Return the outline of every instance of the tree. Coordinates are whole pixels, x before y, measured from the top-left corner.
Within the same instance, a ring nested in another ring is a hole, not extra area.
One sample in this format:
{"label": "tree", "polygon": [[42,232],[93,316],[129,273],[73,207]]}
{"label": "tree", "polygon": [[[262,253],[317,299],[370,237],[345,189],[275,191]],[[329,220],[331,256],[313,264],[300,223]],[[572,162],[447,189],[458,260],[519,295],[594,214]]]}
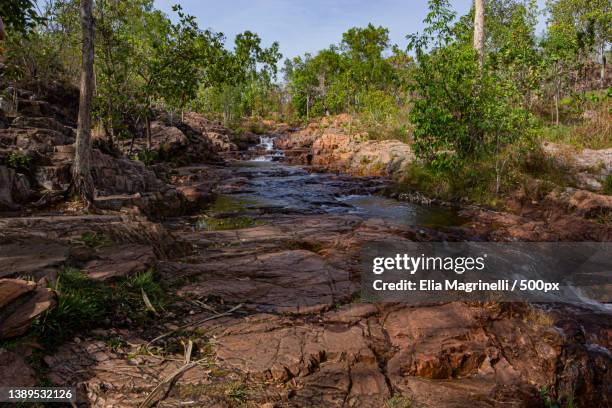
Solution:
{"label": "tree", "polygon": [[[7,30],[14,30],[20,32],[25,32],[30,30],[38,23],[42,21],[36,10],[36,2],[31,0],[2,0],[0,3],[0,16],[2,16],[2,20],[0,20],[0,25],[4,26],[5,24]],[[4,31],[1,28],[0,31]]]}
{"label": "tree", "polygon": [[527,110],[531,108],[535,99],[534,95],[539,89],[542,76],[542,54],[539,48],[535,32],[538,11],[535,2],[530,1],[524,2],[510,2],[499,0],[488,0],[487,5],[487,55],[489,66],[501,77],[516,88],[515,94],[520,98],[519,103]]}
{"label": "tree", "polygon": [[3,21],[1,17],[0,18],[0,41],[4,41],[6,39],[6,35]]}
{"label": "tree", "polygon": [[387,58],[384,54],[389,48],[388,29],[370,24],[364,28],[354,27],[345,32],[339,45],[333,45],[326,49],[320,51],[314,56],[307,54],[285,62],[285,78],[289,83],[292,104],[301,116],[309,117],[329,113],[337,113],[349,111],[355,113],[372,106],[372,101],[380,98],[380,92],[390,95],[396,94],[400,83],[399,70],[393,66],[398,60],[393,57]]}
{"label": "tree", "polygon": [[522,108],[514,104],[516,91],[509,80],[490,68],[487,61],[480,65],[480,56],[474,47],[464,36],[465,29],[454,24],[455,17],[448,0],[430,0],[430,12],[424,21],[427,25],[423,33],[409,36],[409,48],[415,51],[418,64],[414,72],[414,80],[411,85],[414,95],[413,105],[410,116],[415,127],[413,146],[417,155],[436,170],[455,170],[470,160],[482,155],[497,154],[503,145],[515,139],[524,133],[527,117]]}
{"label": "tree", "polygon": [[152,0],[97,0],[94,10],[96,21],[95,71],[96,85],[96,93],[94,101],[94,110],[95,116],[103,128],[109,144],[113,145],[115,140],[127,126],[127,124],[134,116],[136,81],[134,54],[134,45],[138,40],[137,33],[142,22],[144,13],[150,12],[152,5]]}
{"label": "tree", "polygon": [[572,47],[576,54],[576,58],[583,61],[591,54],[598,55],[602,66],[601,75],[604,80],[607,50],[612,40],[612,3],[608,0],[548,0],[546,4],[549,17],[549,31],[555,30],[557,38],[563,36],[568,43],[568,47]]}
{"label": "tree", "polygon": [[205,80],[201,81],[197,100],[195,104],[205,111],[212,113],[222,113],[224,124],[229,125],[237,125],[235,120],[243,116],[258,115],[262,116],[274,109],[278,86],[273,83],[277,73],[277,64],[282,56],[279,51],[279,44],[275,41],[268,49],[261,46],[261,38],[255,33],[246,30],[235,37],[233,50],[227,50],[222,47],[224,38],[220,35],[217,37],[219,48],[214,51],[205,64]]}
{"label": "tree", "polygon": [[485,29],[484,27],[485,21],[485,0],[475,0],[474,3],[475,12],[474,13],[474,47],[478,54],[479,58],[479,64],[482,70],[484,62]]}
{"label": "tree", "polygon": [[145,121],[145,129],[147,136],[147,147],[151,149],[151,130],[150,125],[153,103],[165,101],[167,107],[183,109],[196,95],[199,85],[206,82],[210,69],[206,69],[207,66],[215,66],[215,59],[221,55],[222,35],[199,30],[194,17],[183,13],[179,5],[172,8],[178,13],[178,22],[174,23],[164,14],[156,10],[142,14],[143,23],[134,34],[133,63],[134,69],[139,78],[138,85],[138,98]]}
{"label": "tree", "polygon": [[91,173],[91,117],[92,101],[94,90],[94,24],[92,12],[93,0],[81,0],[80,5],[81,23],[83,36],[82,41],[82,62],[80,86],[80,93],[75,156],[72,172],[72,193],[82,199],[88,208],[93,205],[94,195],[94,185]]}

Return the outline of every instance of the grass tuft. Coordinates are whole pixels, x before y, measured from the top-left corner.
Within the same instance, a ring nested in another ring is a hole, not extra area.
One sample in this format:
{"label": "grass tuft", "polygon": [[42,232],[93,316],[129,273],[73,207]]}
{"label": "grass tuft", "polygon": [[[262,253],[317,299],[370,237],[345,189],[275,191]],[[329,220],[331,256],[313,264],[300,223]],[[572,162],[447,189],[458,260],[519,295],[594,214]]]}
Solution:
{"label": "grass tuft", "polygon": [[43,345],[52,349],[77,334],[85,332],[94,328],[102,328],[112,325],[122,325],[129,321],[146,323],[154,318],[147,310],[142,297],[142,289],[146,292],[152,304],[158,309],[163,309],[168,300],[165,291],[155,279],[153,270],[146,271],[111,283],[96,281],[74,268],[66,268],[60,272],[56,281],[51,287],[56,291],[58,298],[58,304],[41,315],[33,325],[32,330]]}

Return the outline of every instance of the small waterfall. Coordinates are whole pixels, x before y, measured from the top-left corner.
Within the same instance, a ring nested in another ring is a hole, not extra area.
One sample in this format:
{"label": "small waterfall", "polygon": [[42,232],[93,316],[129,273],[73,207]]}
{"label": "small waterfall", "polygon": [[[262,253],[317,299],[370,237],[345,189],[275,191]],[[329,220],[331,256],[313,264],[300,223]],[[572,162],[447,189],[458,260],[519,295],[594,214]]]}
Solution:
{"label": "small waterfall", "polygon": [[260,141],[259,145],[264,147],[266,151],[270,151],[273,150],[274,146],[274,139],[273,137],[265,136],[260,136]]}
{"label": "small waterfall", "polygon": [[259,144],[254,148],[258,150],[263,150],[266,154],[259,156],[255,157],[250,161],[274,161],[284,157],[284,153],[280,150],[274,150],[274,137],[268,136],[260,136]]}

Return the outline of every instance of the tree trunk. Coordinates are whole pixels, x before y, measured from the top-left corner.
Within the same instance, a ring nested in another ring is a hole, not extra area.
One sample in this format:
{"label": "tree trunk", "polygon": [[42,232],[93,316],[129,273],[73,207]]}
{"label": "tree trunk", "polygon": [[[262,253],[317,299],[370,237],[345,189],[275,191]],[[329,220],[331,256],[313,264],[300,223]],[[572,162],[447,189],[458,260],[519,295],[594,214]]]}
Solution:
{"label": "tree trunk", "polygon": [[607,64],[605,49],[605,45],[604,43],[601,47],[601,63],[600,76],[600,80],[604,85],[605,83],[606,69],[606,62]]}
{"label": "tree trunk", "polygon": [[107,96],[107,103],[108,115],[106,123],[107,137],[110,145],[114,147],[114,122],[113,103],[111,94],[109,93]]}
{"label": "tree trunk", "polygon": [[4,24],[1,17],[0,18],[0,41],[6,40],[6,35],[5,31]]}
{"label": "tree trunk", "polygon": [[80,87],[80,94],[75,157],[72,172],[72,194],[81,198],[86,204],[88,208],[93,204],[94,192],[94,186],[91,171],[91,112],[94,83],[94,38],[94,23],[92,15],[92,6],[93,0],[81,0],[80,8],[83,37],[82,52],[82,61]]}
{"label": "tree trunk", "polygon": [[484,53],[485,31],[484,27],[485,21],[485,0],[475,0],[474,3],[475,7],[474,28],[474,47],[478,54],[480,67],[482,68],[484,64]]}
{"label": "tree trunk", "polygon": [[152,148],[152,138],[151,119],[150,115],[151,111],[151,105],[150,101],[148,101],[145,112],[145,129],[147,140],[147,150],[151,150]]}
{"label": "tree trunk", "polygon": [[559,117],[559,96],[558,92],[557,92],[554,97],[555,107],[555,124],[558,128],[560,122]]}

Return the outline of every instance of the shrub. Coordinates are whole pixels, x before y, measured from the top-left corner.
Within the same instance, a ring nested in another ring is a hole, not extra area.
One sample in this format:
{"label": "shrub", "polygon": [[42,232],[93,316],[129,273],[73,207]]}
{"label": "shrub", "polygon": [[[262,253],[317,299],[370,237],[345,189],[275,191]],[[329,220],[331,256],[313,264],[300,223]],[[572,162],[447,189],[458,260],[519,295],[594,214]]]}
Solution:
{"label": "shrub", "polygon": [[31,157],[25,153],[21,151],[16,150],[16,151],[11,152],[6,160],[8,167],[15,169],[27,169],[31,162]]}
{"label": "shrub", "polygon": [[426,21],[429,25],[425,30],[425,34],[410,36],[410,47],[416,51],[418,66],[414,73],[414,80],[410,85],[415,97],[410,117],[414,127],[414,152],[431,167],[449,169],[461,167],[463,161],[472,160],[480,155],[499,153],[505,145],[528,133],[531,123],[529,115],[516,102],[519,96],[511,80],[506,79],[487,64],[482,68],[479,64],[477,54],[468,38],[456,27],[452,25],[454,15],[446,1],[430,2],[431,9]]}
{"label": "shrub", "polygon": [[158,158],[159,154],[157,151],[148,149],[144,149],[140,151],[135,155],[135,160],[141,161],[141,162],[147,166],[148,166],[156,162]]}

